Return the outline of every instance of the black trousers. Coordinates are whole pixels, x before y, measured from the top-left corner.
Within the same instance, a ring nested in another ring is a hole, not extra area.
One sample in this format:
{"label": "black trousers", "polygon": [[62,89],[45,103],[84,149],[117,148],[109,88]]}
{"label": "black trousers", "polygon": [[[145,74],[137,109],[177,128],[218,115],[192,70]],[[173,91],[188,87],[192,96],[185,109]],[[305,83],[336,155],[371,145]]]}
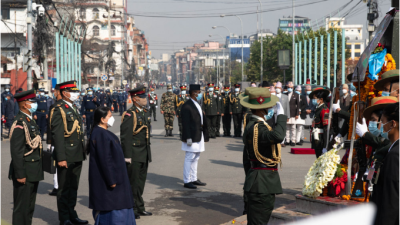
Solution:
{"label": "black trousers", "polygon": [[124,101],[123,110],[123,111],[127,111],[127,101]]}
{"label": "black trousers", "polygon": [[46,114],[41,112],[36,112],[37,119],[36,122],[40,129],[40,133],[42,140],[47,126],[47,123]]}
{"label": "black trousers", "polygon": [[232,117],[230,113],[229,112],[223,115],[225,116],[222,117],[223,125],[224,135],[229,136],[230,136],[231,129],[231,125]]}
{"label": "black trousers", "polygon": [[215,115],[206,115],[207,123],[209,132],[209,136],[212,138],[216,137],[216,132],[215,132],[217,124],[217,116]]}
{"label": "black trousers", "polygon": [[314,137],[312,137],[311,148],[315,150],[316,158],[319,158],[322,154],[323,149],[325,145],[324,141],[323,140],[323,134],[319,134],[319,140],[315,140]]}
{"label": "black trousers", "polygon": [[264,225],[268,224],[271,215],[274,208],[275,196],[275,194],[254,193],[250,192],[244,192],[247,197],[247,209],[246,207],[247,215],[247,224],[250,225]]}
{"label": "black trousers", "polygon": [[128,175],[130,182],[132,190],[134,201],[134,213],[137,214],[139,213],[137,212],[141,212],[145,211],[144,202],[143,198],[142,197],[146,180],[148,168],[148,162],[131,162],[133,163],[128,163],[127,166]]}
{"label": "black trousers", "polygon": [[124,104],[126,104],[126,102],[119,102],[119,108],[120,116],[122,116],[124,108]]}
{"label": "black trousers", "polygon": [[241,113],[235,113],[233,114],[232,114],[234,126],[234,135],[237,136],[241,136],[242,131],[241,130],[242,126],[243,114]]}
{"label": "black trousers", "polygon": [[64,222],[65,220],[69,220],[77,218],[78,216],[75,210],[76,203],[77,199],[77,194],[79,183],[80,176],[82,168],[82,162],[75,162],[71,163],[67,163],[68,168],[62,167],[57,166],[58,183],[59,185],[57,196],[57,203],[59,218],[60,222]]}
{"label": "black trousers", "polygon": [[35,206],[37,191],[39,182],[28,182],[27,180],[25,184],[20,183],[13,177],[13,201],[14,203],[12,219],[12,224],[19,225],[31,225]]}
{"label": "black trousers", "polygon": [[217,115],[216,124],[215,133],[218,137],[220,134],[221,120],[222,115],[221,117],[221,115]]}
{"label": "black trousers", "polygon": [[85,112],[86,120],[86,127],[87,137],[89,137],[92,127],[94,120],[94,112]]}
{"label": "black trousers", "polygon": [[118,112],[118,105],[117,101],[113,101],[114,112]]}
{"label": "black trousers", "polygon": [[156,105],[150,105],[150,117],[152,117],[152,114],[155,121],[156,119]]}

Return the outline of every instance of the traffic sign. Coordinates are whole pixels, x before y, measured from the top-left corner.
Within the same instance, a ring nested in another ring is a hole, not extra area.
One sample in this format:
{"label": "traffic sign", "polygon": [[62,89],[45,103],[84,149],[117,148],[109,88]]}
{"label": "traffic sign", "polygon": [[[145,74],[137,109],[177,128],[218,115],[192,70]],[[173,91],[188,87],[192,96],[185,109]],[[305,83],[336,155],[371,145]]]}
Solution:
{"label": "traffic sign", "polygon": [[127,84],[127,80],[123,80],[122,84],[123,83],[125,86]]}
{"label": "traffic sign", "polygon": [[101,76],[101,80],[103,81],[107,81],[108,77],[106,74],[105,74]]}

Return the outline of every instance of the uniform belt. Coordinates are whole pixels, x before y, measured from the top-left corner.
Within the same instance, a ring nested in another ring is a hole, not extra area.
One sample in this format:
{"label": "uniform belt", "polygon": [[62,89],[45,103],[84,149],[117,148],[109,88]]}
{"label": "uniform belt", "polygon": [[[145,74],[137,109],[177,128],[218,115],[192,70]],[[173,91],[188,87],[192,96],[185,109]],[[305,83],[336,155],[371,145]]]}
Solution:
{"label": "uniform belt", "polygon": [[37,111],[45,113],[47,111],[45,110],[39,110]]}
{"label": "uniform belt", "polygon": [[94,112],[94,109],[88,109],[85,111],[90,112]]}
{"label": "uniform belt", "polygon": [[279,169],[275,166],[276,167],[269,167],[266,165],[257,161],[255,161],[251,160],[251,168],[255,170],[269,170],[276,171]]}
{"label": "uniform belt", "polygon": [[317,128],[313,128],[313,132],[318,132],[319,134],[323,134],[324,132],[324,130],[322,129]]}

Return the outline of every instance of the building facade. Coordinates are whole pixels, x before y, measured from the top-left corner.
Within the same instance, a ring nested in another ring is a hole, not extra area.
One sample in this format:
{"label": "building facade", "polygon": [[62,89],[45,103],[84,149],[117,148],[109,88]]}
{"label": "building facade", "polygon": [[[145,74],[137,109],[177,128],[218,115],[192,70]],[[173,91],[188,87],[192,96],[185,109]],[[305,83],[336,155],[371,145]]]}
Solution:
{"label": "building facade", "polygon": [[294,19],[294,26],[293,25],[293,17],[289,16],[288,17],[284,17],[279,19],[278,31],[279,30],[281,30],[287,33],[292,34],[293,28],[294,27],[295,32],[296,35],[299,31],[301,33],[312,28],[310,26],[310,22],[311,20],[309,18],[300,16],[295,16]]}

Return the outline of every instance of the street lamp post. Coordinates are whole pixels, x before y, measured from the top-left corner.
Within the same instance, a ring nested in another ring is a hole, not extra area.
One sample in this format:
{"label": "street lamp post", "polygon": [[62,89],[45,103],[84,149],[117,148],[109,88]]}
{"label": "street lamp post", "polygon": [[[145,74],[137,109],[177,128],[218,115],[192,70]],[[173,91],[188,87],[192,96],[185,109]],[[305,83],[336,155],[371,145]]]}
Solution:
{"label": "street lamp post", "polygon": [[[241,24],[241,54],[242,52],[241,57],[241,63],[242,65],[241,80],[243,84],[244,75],[243,77],[244,66],[243,53],[243,26],[242,20],[239,16],[235,15],[228,15],[231,16],[235,16],[240,20]],[[225,17],[225,15],[223,14],[221,15],[219,16],[221,17]]]}
{"label": "street lamp post", "polygon": [[[229,72],[228,83],[230,86],[231,70],[231,49],[228,44],[229,55],[228,60],[229,58]],[[229,34],[229,37],[231,37],[231,32],[227,27],[223,26],[213,26],[212,29],[216,29],[218,27],[222,27],[228,30]],[[230,38],[229,41],[230,43]],[[225,76],[225,71],[224,74]]]}
{"label": "street lamp post", "polygon": [[[223,64],[223,83],[225,83],[225,46],[223,49],[223,61],[224,59]],[[219,76],[218,74],[217,80],[218,86],[219,84]],[[217,34],[217,35],[221,37],[222,40],[224,40],[224,39],[221,35]],[[220,63],[218,60],[218,67],[220,67]],[[209,37],[211,37],[214,35],[209,35]]]}
{"label": "street lamp post", "polygon": [[262,27],[263,23],[262,16],[262,5],[261,0],[258,0],[260,4],[260,10],[261,8],[260,17],[261,22],[260,20],[261,26],[260,25],[261,37],[261,54],[260,71],[260,82],[262,85],[263,79],[263,32]]}

